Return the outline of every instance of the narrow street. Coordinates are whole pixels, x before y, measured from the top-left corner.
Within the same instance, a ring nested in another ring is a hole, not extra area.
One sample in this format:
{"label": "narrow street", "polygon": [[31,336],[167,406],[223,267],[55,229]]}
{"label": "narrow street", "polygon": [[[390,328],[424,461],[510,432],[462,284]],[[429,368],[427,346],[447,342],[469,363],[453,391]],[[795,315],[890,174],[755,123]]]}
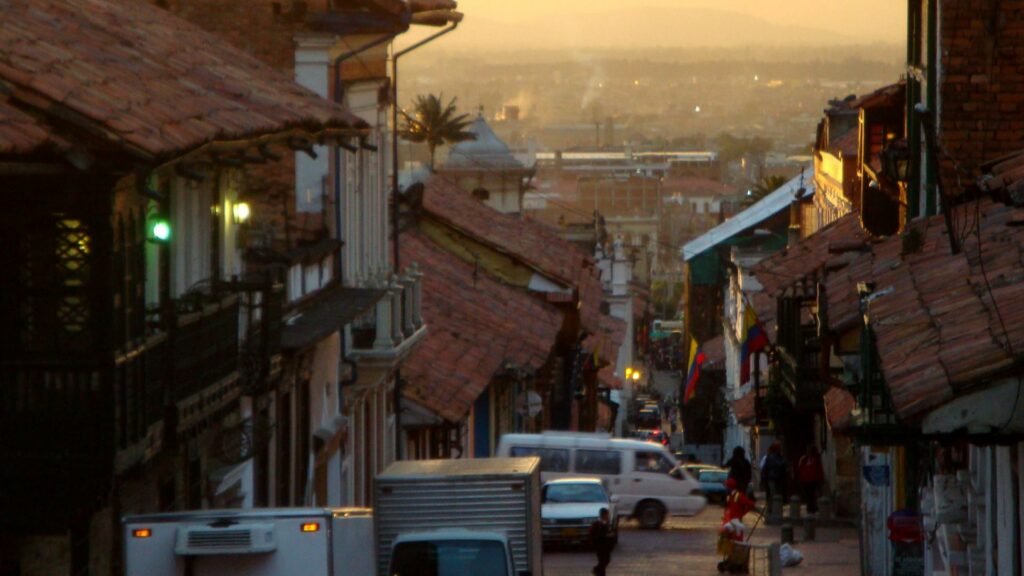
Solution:
{"label": "narrow street", "polygon": [[[607,573],[636,576],[655,575],[716,575],[719,558],[716,553],[717,532],[722,510],[717,506],[710,506],[694,518],[671,518],[662,530],[654,531],[639,530],[634,522],[624,524],[619,543],[613,554]],[[815,543],[797,543],[793,546],[806,557],[799,567],[785,569],[785,574],[805,576],[818,575],[839,576],[856,576],[860,574],[858,558],[859,551],[856,531],[852,528],[818,529]],[[594,554],[588,550],[557,548],[544,551],[545,576],[581,576],[590,574],[595,561]],[[779,528],[761,525],[754,534],[753,541],[761,545],[779,541]],[[766,574],[766,568],[755,564],[751,568],[751,574]],[[752,523],[754,516],[747,516]]]}

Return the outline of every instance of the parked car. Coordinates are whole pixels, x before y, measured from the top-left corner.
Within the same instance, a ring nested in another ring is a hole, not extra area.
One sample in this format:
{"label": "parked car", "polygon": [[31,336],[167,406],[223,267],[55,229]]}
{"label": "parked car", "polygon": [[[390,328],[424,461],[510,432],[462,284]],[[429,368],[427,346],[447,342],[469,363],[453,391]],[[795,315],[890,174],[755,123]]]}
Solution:
{"label": "parked car", "polygon": [[657,443],[663,445],[667,445],[669,441],[668,436],[666,433],[659,429],[652,429],[648,430],[637,430],[634,435],[634,437],[640,440]]}
{"label": "parked car", "polygon": [[640,428],[653,428],[661,425],[661,421],[660,412],[656,409],[644,407],[638,411],[634,424]]}
{"label": "parked car", "polygon": [[704,495],[710,503],[724,503],[728,493],[725,483],[728,477],[728,471],[720,469],[707,468],[699,471],[696,475],[700,484]]}
{"label": "parked car", "polygon": [[541,460],[541,479],[545,482],[560,478],[599,477],[610,493],[619,497],[618,509],[621,516],[637,518],[643,528],[654,529],[660,527],[666,516],[692,516],[700,513],[706,505],[706,499],[702,496],[699,483],[687,472],[678,466],[666,447],[648,442],[583,434],[546,432],[539,434],[507,434],[502,437],[496,455],[502,457],[540,456]]}
{"label": "parked car", "polygon": [[724,468],[710,464],[698,463],[685,463],[681,465],[691,476],[698,477],[699,474],[704,471],[711,471],[728,472],[728,470]]}
{"label": "parked car", "polygon": [[555,480],[545,483],[542,490],[541,513],[542,535],[545,543],[585,544],[588,540],[590,526],[599,518],[600,509],[605,508],[609,510],[611,527],[610,536],[614,545],[618,538],[618,519],[617,507],[618,497],[609,495],[600,478],[567,478]]}

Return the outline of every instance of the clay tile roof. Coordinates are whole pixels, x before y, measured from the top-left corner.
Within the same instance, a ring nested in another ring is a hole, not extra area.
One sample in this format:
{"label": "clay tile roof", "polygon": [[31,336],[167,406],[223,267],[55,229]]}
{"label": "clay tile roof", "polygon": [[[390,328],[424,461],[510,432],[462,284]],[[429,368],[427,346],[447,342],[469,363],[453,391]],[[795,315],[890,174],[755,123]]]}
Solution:
{"label": "clay tile roof", "polygon": [[522,369],[538,369],[548,359],[562,325],[563,315],[557,308],[528,293],[492,280],[488,275],[475,273],[474,267],[436,245],[417,230],[411,230],[402,237],[401,254],[404,261],[417,263],[423,271],[423,317],[429,328],[424,341],[411,352],[403,367],[403,377],[409,381],[403,390],[407,396],[451,422],[457,422],[467,414],[472,404],[507,361]]}
{"label": "clay tile roof", "polygon": [[[875,293],[867,312],[875,335],[882,370],[898,415],[905,418],[918,416],[941,405],[962,392],[1011,371],[1024,351],[1024,228],[1010,222],[1024,222],[1024,208],[1015,208],[986,199],[955,207],[957,221],[973,221],[977,215],[979,232],[968,236],[959,255],[951,255],[942,216],[915,221],[908,228],[923,241],[920,250],[903,255],[903,237],[895,236],[872,246],[872,251],[857,256],[844,271],[828,279],[830,315],[834,320],[839,310],[856,320],[859,304],[855,289],[857,282],[874,281]],[[1018,358],[1011,357],[1000,324],[1000,315],[1008,330],[1010,343]],[[981,261],[989,280],[985,282]]]}
{"label": "clay tile roof", "polygon": [[757,278],[766,293],[775,296],[795,283],[820,271],[826,266],[831,270],[837,269],[852,260],[856,252],[846,251],[839,254],[832,253],[838,249],[848,249],[866,243],[868,236],[861,226],[858,213],[851,213],[823,228],[816,233],[791,246],[777,252],[761,261],[752,268],[752,272]]}
{"label": "clay tile roof", "polygon": [[3,11],[10,16],[0,28],[0,86],[5,86],[12,98],[46,111],[53,109],[75,118],[88,129],[147,159],[166,160],[213,141],[246,139],[295,129],[318,133],[327,128],[348,129],[364,125],[357,117],[294,83],[291,79],[216,37],[149,3],[124,0],[6,0]]}
{"label": "clay tile roof", "polygon": [[837,138],[833,139],[830,146],[831,151],[841,153],[844,157],[848,158],[857,156],[859,152],[859,128],[851,128]]}
{"label": "clay tile roof", "polygon": [[837,386],[832,386],[825,394],[823,398],[826,415],[829,425],[833,430],[840,431],[848,429],[852,424],[852,410],[856,407],[856,402],[854,396],[844,388]]}
{"label": "clay tile roof", "polygon": [[622,385],[621,381],[614,376],[618,352],[625,338],[626,325],[624,321],[601,313],[599,317],[599,329],[595,332],[590,334],[583,342],[583,348],[597,355],[599,364],[607,364],[598,370],[598,379],[601,385],[610,389],[621,389]]}
{"label": "clay tile roof", "polygon": [[499,212],[478,201],[443,176],[435,176],[428,181],[423,199],[423,208],[431,216],[489,246],[520,261],[547,277],[577,290],[582,305],[581,316],[584,327],[593,332],[599,328],[600,304],[603,297],[603,290],[595,263],[592,258],[542,224]]}
{"label": "clay tile roof", "polygon": [[0,98],[0,154],[27,154],[44,148],[63,149],[68,143],[58,136],[54,135],[50,127],[31,115],[14,106],[5,98]]}
{"label": "clay tile roof", "polygon": [[862,108],[869,108],[893,104],[896,100],[903,101],[905,90],[905,81],[901,81],[896,83],[882,87],[870,93],[863,95],[850,103],[849,107],[853,109]]}
{"label": "clay tile roof", "polygon": [[1000,192],[1004,191],[1010,195],[1019,196],[1024,192],[1024,150],[990,163],[988,173],[980,180],[979,184],[982,189],[994,192]]}

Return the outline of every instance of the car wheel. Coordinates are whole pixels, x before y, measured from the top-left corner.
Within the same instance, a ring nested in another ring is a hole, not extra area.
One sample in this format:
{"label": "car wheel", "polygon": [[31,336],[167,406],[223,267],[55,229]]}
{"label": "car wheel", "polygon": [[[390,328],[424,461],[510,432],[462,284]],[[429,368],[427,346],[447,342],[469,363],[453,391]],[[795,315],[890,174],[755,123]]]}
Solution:
{"label": "car wheel", "polygon": [[665,511],[663,507],[659,502],[646,502],[641,504],[636,512],[636,516],[642,529],[654,530],[659,529],[663,522],[665,515]]}

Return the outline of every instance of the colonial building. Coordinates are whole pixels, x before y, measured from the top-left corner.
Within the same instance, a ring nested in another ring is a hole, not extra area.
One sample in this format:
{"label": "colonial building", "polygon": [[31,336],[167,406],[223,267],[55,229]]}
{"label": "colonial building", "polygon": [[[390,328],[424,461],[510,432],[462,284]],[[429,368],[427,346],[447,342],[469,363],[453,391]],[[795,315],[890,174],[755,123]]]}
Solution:
{"label": "colonial building", "polygon": [[[18,574],[117,574],[120,570],[120,518],[125,514],[190,508],[258,505],[273,502],[310,502],[311,471],[290,457],[311,439],[297,427],[305,417],[289,403],[275,424],[276,449],[265,412],[285,393],[281,327],[285,278],[247,265],[244,255],[250,244],[252,165],[272,163],[314,143],[361,137],[369,128],[362,120],[300,87],[262,63],[156,7],[117,0],[13,0],[4,12],[18,15],[0,30],[2,101],[0,105],[0,187],[7,191],[0,230],[5,243],[0,317],[5,328],[0,345],[0,454],[4,460],[0,506],[0,572]],[[308,284],[331,285],[330,259],[316,253],[300,275]],[[337,389],[327,385],[312,403],[328,418],[337,414]]]}
{"label": "colonial building", "polygon": [[[411,265],[400,269],[390,245],[391,135],[388,124],[393,98],[392,41],[415,25],[445,26],[462,18],[449,0],[406,3],[396,0],[353,2],[261,2],[228,6],[206,0],[172,0],[167,7],[295,77],[297,82],[324,98],[338,102],[358,116],[368,127],[357,137],[309,145],[308,150],[289,159],[285,170],[264,170],[263,208],[253,227],[260,232],[262,245],[250,255],[260,266],[280,270],[287,276],[288,302],[286,336],[285,376],[295,394],[280,399],[281,406],[298,402],[291,417],[300,423],[301,437],[288,451],[299,474],[309,474],[305,462],[314,457],[314,490],[304,499],[271,500],[275,504],[369,505],[374,475],[400,456],[400,409],[396,388],[402,361],[426,333],[415,297],[422,276]],[[290,409],[269,407],[272,412]]]}
{"label": "colonial building", "polygon": [[611,389],[618,388],[615,364],[623,337],[623,323],[601,312],[603,291],[593,259],[542,226],[496,211],[439,175],[406,191],[405,225],[400,240],[403,256],[420,263],[424,272],[424,317],[431,327],[423,346],[411,354],[402,395],[414,414],[402,424],[409,429],[410,456],[492,456],[502,433],[517,431],[610,429],[615,419],[606,400]]}
{"label": "colonial building", "polygon": [[461,189],[483,200],[488,206],[502,213],[520,214],[524,211],[523,200],[533,169],[525,166],[513,155],[507,144],[500,140],[481,114],[468,129],[475,138],[454,145],[439,172],[456,183]]}

